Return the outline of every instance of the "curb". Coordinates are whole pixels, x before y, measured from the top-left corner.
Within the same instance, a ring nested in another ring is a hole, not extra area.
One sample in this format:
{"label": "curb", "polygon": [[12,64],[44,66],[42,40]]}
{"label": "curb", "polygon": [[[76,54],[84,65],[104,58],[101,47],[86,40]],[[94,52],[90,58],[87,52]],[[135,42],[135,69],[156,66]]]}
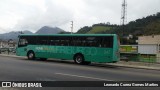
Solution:
{"label": "curb", "polygon": [[[108,63],[104,65],[111,65],[120,67],[133,68],[141,69],[154,70],[160,71],[160,68],[153,67],[141,66],[128,65],[115,63],[114,64]],[[0,56],[11,57],[13,57],[18,58],[16,57],[20,58],[18,57],[25,58],[25,56],[20,56],[12,55],[0,54]]]}
{"label": "curb", "polygon": [[20,56],[12,55],[0,54],[0,56],[12,57],[16,57],[14,58],[19,57],[23,57],[25,56]]}
{"label": "curb", "polygon": [[112,65],[120,67],[133,68],[138,69],[142,69],[151,70],[155,70],[160,71],[160,68],[151,67],[143,66],[134,66],[132,65],[128,66],[130,65],[118,64],[109,64],[107,65]]}

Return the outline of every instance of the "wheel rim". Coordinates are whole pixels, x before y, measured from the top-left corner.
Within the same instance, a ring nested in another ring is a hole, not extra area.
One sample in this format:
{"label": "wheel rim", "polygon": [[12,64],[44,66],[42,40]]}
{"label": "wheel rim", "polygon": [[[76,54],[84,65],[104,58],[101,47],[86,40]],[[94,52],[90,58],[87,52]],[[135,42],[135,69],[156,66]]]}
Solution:
{"label": "wheel rim", "polygon": [[30,53],[29,56],[30,59],[32,59],[34,55],[32,54],[34,53]]}
{"label": "wheel rim", "polygon": [[78,56],[76,59],[77,64],[78,63],[82,63],[82,57]]}

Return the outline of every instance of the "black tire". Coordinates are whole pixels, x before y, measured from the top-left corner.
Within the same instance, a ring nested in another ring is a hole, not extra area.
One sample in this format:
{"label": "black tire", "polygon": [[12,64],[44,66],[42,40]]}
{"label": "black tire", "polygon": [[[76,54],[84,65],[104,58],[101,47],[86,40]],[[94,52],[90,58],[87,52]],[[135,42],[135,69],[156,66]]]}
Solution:
{"label": "black tire", "polygon": [[87,65],[91,64],[91,62],[87,61],[85,61],[84,64]]}
{"label": "black tire", "polygon": [[74,62],[77,64],[84,64],[84,57],[81,55],[79,54],[74,57]]}
{"label": "black tire", "polygon": [[48,59],[46,58],[40,58],[40,60],[45,61]]}
{"label": "black tire", "polygon": [[27,54],[28,59],[30,60],[34,60],[35,59],[35,55],[33,51],[29,51]]}

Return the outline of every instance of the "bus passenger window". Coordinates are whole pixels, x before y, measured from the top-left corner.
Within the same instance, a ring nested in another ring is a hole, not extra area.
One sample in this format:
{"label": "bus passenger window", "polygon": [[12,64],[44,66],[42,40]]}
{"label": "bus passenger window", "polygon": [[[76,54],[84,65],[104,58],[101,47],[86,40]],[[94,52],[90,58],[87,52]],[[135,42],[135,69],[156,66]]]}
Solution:
{"label": "bus passenger window", "polygon": [[19,42],[18,46],[21,47],[22,46],[26,46],[28,43],[26,39],[20,39]]}

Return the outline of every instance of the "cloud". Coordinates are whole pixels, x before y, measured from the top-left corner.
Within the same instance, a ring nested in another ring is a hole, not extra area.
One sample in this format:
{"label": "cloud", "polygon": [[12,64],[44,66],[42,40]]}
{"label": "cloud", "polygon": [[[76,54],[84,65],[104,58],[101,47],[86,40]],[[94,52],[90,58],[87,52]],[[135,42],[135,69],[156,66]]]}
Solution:
{"label": "cloud", "polygon": [[127,18],[128,16],[128,21],[131,21],[136,19],[139,18],[145,17],[149,15],[156,14],[158,12],[160,12],[160,7],[159,3],[160,5],[160,0],[128,0],[127,3],[128,1],[127,14],[128,12]]}
{"label": "cloud", "polygon": [[[60,26],[67,23],[71,21],[73,16],[72,12],[63,6],[59,4],[56,1],[52,0],[10,0],[4,0],[1,4],[3,5],[1,9],[0,8],[1,14],[0,20],[1,19],[0,23],[0,27],[9,31],[16,30],[14,31],[23,30],[31,30],[34,32],[43,26],[47,25],[50,26]],[[4,31],[0,30],[2,31],[0,32],[6,32]],[[8,6],[5,6],[6,5]]]}
{"label": "cloud", "polygon": [[23,19],[19,21],[16,27],[18,28],[18,27],[20,28],[27,29],[35,31],[42,27],[43,26],[47,25],[50,26],[60,26],[70,21],[71,19],[72,21],[73,14],[63,6],[57,4],[56,2],[48,0],[47,2],[47,0],[43,3],[45,3],[44,6],[44,8],[43,9],[31,8],[33,9],[29,12],[28,12],[27,16],[23,17]]}
{"label": "cloud", "polygon": [[[9,31],[30,30],[34,32],[36,31],[43,26],[50,26],[54,27],[56,26],[61,28],[67,31],[70,31],[71,23],[70,21],[74,21],[74,32],[75,32],[82,27],[86,26],[90,26],[97,23],[104,23],[109,22],[113,24],[120,24],[121,10],[121,8],[122,0],[0,0],[0,33],[9,32]],[[160,11],[160,0],[127,0],[128,5],[127,6],[127,19],[128,23],[129,21],[144,17],[150,15],[155,14]]]}

